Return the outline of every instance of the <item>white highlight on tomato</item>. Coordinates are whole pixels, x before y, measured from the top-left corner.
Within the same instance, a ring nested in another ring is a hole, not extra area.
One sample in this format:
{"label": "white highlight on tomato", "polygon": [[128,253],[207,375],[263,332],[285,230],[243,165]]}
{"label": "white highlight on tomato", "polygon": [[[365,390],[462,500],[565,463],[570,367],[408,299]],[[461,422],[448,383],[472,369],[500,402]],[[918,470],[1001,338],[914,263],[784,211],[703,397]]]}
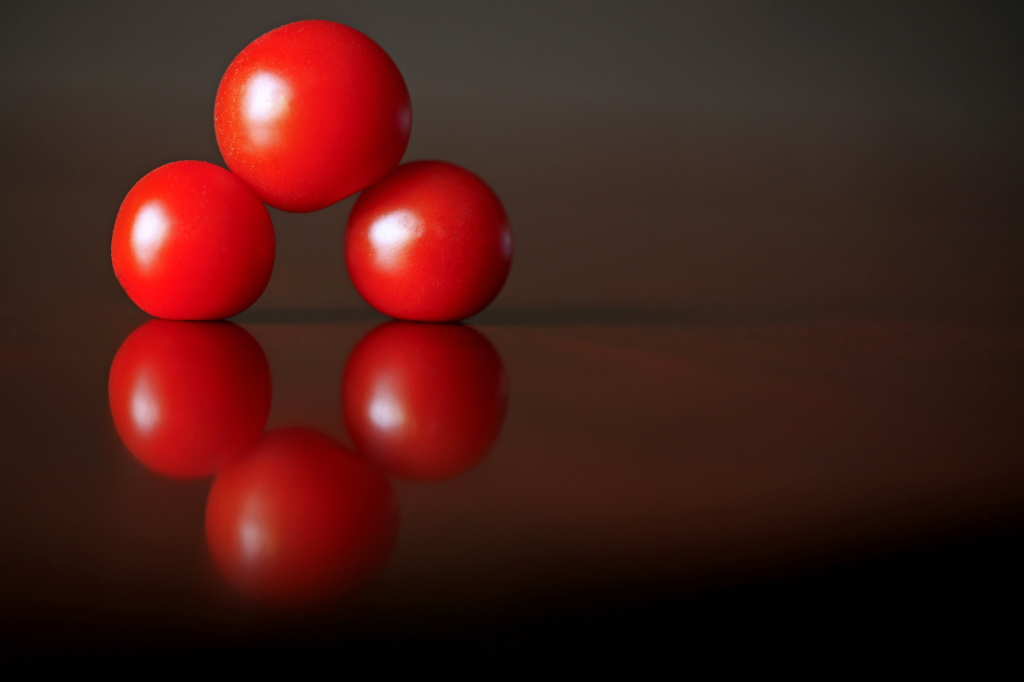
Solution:
{"label": "white highlight on tomato", "polygon": [[161,248],[169,230],[170,222],[160,202],[150,202],[142,207],[136,216],[131,233],[131,245],[138,261],[142,266],[148,268]]}
{"label": "white highlight on tomato", "polygon": [[377,428],[385,432],[397,430],[404,426],[407,417],[401,403],[397,398],[388,382],[379,382],[375,387],[367,409],[367,413],[370,420]]}
{"label": "white highlight on tomato", "polygon": [[160,406],[154,395],[148,376],[142,374],[137,380],[132,390],[131,405],[131,415],[137,430],[147,434],[155,429],[160,420]]}
{"label": "white highlight on tomato", "polygon": [[244,563],[249,566],[255,565],[265,557],[273,553],[272,539],[266,531],[266,525],[264,519],[264,506],[261,499],[257,496],[246,501],[241,521],[238,527],[239,539]]}
{"label": "white highlight on tomato", "polygon": [[286,83],[277,76],[267,73],[259,73],[248,84],[245,96],[244,104],[246,115],[251,121],[259,123],[268,123],[274,121],[289,108],[290,98],[290,92]]}
{"label": "white highlight on tomato", "polygon": [[275,122],[289,110],[292,97],[291,89],[284,80],[273,74],[263,72],[256,75],[247,83],[243,104],[245,115],[253,125],[249,128],[249,135],[253,143],[261,146],[272,144],[276,138]]}
{"label": "white highlight on tomato", "polygon": [[380,265],[385,268],[391,268],[397,265],[404,247],[422,233],[423,227],[416,214],[410,211],[398,210],[387,214],[381,217],[372,224],[368,232],[368,237],[374,248],[373,250]]}
{"label": "white highlight on tomato", "polygon": [[501,241],[501,247],[503,255],[508,259],[511,259],[513,254],[513,247],[511,230],[507,228],[502,232]]}

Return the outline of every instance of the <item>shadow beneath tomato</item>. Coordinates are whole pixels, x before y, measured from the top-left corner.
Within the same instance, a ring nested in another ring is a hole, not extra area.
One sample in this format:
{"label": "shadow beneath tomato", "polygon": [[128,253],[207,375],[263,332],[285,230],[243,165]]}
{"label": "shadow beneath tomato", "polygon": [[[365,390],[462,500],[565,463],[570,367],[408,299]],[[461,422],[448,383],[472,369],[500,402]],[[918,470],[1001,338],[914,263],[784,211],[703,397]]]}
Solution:
{"label": "shadow beneath tomato", "polygon": [[259,442],[270,411],[272,390],[269,364],[258,342],[242,328],[230,322],[180,322],[157,319],[138,327],[122,344],[111,365],[108,386],[109,404],[115,427],[124,445],[138,460],[157,473],[174,478],[198,478],[212,475],[226,464],[243,456]]}
{"label": "shadow beneath tomato", "polygon": [[362,339],[350,355],[341,380],[342,417],[358,454],[396,477],[430,482],[452,478],[474,467],[490,449],[503,424],[509,392],[505,368],[494,346],[478,330],[455,324],[430,324],[392,321],[375,328]]}
{"label": "shadow beneath tomato", "polygon": [[227,580],[250,597],[281,606],[298,606],[320,604],[347,593],[371,579],[384,568],[393,550],[398,530],[398,508],[390,483],[382,474],[326,436],[306,428],[288,427],[269,431],[251,455],[224,468],[215,479],[206,504],[206,539],[214,562]]}

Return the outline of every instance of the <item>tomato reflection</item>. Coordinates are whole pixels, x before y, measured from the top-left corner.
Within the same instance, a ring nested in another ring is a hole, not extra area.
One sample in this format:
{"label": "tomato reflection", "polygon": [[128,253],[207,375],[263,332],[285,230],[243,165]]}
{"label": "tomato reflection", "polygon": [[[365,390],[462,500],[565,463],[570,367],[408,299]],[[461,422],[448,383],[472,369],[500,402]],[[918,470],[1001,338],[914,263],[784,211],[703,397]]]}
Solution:
{"label": "tomato reflection", "polygon": [[153,320],[136,329],[120,347],[111,365],[108,388],[110,407],[117,432],[128,450],[149,468],[176,479],[209,476],[225,464],[242,456],[259,442],[271,405],[271,380],[268,362],[258,343],[243,328],[228,322],[187,322]]}
{"label": "tomato reflection", "polygon": [[358,453],[397,477],[418,480],[439,480],[451,478],[471,468],[487,453],[501,428],[507,404],[508,385],[502,361],[492,344],[476,330],[459,325],[391,322],[378,327],[361,340],[348,359],[342,380],[341,395],[343,418]]}
{"label": "tomato reflection", "polygon": [[305,428],[291,427],[270,431],[249,457],[225,467],[216,477],[207,502],[206,527],[208,546],[215,562],[227,579],[252,597],[287,605],[321,602],[348,591],[372,577],[386,563],[395,542],[398,525],[397,507],[389,481],[380,473],[324,435]]}

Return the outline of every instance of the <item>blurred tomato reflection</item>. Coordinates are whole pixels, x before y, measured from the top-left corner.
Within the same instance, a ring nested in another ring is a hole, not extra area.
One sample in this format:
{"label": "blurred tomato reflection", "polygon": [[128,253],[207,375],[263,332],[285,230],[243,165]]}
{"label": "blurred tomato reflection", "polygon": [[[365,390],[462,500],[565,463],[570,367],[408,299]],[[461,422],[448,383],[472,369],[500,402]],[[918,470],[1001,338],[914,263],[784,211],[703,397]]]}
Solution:
{"label": "blurred tomato reflection", "polygon": [[153,320],[136,329],[120,347],[111,365],[108,388],[110,407],[117,432],[128,450],[148,467],[164,475],[177,478],[195,478],[213,474],[225,464],[245,454],[258,443],[269,414],[272,390],[269,366],[261,347],[246,330],[230,322],[188,322]]}
{"label": "blurred tomato reflection", "polygon": [[443,480],[468,471],[487,453],[502,426],[508,398],[508,384],[502,361],[492,344],[476,330],[460,325],[389,322],[372,331],[359,342],[346,363],[340,392],[344,422],[358,452],[394,476],[416,480]]}
{"label": "blurred tomato reflection", "polygon": [[215,563],[228,580],[250,596],[281,605],[312,604],[338,596],[367,581],[387,563],[397,535],[398,510],[390,484],[383,475],[327,437],[310,429],[291,427],[269,431],[252,455],[224,468],[215,479],[206,505],[206,540]]}

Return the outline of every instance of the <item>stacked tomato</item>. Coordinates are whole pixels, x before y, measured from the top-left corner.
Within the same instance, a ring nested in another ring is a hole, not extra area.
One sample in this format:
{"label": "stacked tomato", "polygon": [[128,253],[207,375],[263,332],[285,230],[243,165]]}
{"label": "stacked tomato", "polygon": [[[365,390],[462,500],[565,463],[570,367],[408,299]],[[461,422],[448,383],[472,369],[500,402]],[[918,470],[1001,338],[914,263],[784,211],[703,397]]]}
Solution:
{"label": "stacked tomato", "polygon": [[111,253],[115,274],[132,301],[153,316],[170,319],[205,320],[227,318],[246,309],[261,295],[271,277],[276,239],[265,204],[290,212],[316,212],[362,190],[349,218],[345,240],[345,260],[354,286],[373,307],[396,318],[424,321],[454,321],[478,313],[498,295],[510,268],[512,249],[510,225],[498,197],[480,178],[462,168],[440,161],[421,161],[398,166],[410,138],[411,114],[408,90],[397,67],[384,50],[362,33],[335,22],[312,20],[284,25],[255,40],[234,59],[221,81],[215,102],[214,123],[218,143],[229,171],[202,161],[180,161],[152,170],[133,187],[122,204],[115,223]]}

